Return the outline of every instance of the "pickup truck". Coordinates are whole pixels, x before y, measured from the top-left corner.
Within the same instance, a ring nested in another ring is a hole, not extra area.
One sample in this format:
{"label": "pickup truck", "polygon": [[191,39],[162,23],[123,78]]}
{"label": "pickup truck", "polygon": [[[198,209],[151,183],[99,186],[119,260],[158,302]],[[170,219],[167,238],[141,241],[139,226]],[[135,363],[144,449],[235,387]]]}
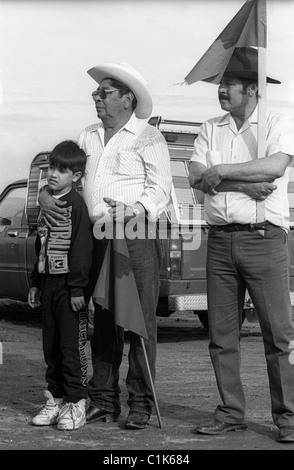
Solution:
{"label": "pickup truck", "polygon": [[[170,316],[173,312],[192,311],[198,315],[203,326],[208,329],[206,287],[206,249],[208,228],[204,219],[203,200],[204,196],[202,192],[191,188],[188,179],[188,163],[193,150],[193,144],[201,124],[193,122],[164,120],[159,117],[152,117],[149,122],[158,127],[164,136],[168,145],[173,178],[173,189],[171,203],[158,222],[160,237],[164,253],[160,279],[160,297],[157,310],[157,316]],[[35,248],[36,226],[38,211],[37,198],[39,189],[45,183],[49,152],[41,152],[32,160],[28,180],[23,179],[8,185],[0,195],[0,298],[26,301],[30,283],[30,275],[35,259]],[[291,229],[289,237],[291,253],[294,253],[294,183],[290,181],[288,190],[290,206],[290,221]],[[291,302],[294,306],[294,267],[291,259],[291,283],[290,288]],[[244,307],[244,315],[255,310],[248,295]]]}

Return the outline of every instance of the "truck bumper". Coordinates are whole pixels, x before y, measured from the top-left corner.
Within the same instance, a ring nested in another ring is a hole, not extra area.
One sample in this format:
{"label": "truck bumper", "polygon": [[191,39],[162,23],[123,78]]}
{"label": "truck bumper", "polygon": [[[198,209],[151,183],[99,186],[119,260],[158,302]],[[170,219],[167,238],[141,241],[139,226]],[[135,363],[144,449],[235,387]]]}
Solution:
{"label": "truck bumper", "polygon": [[[190,295],[169,295],[168,300],[168,309],[173,311],[202,310],[200,311],[207,310],[207,298],[206,294],[192,294]],[[246,296],[245,301],[244,309],[254,309],[254,306],[250,298]],[[291,291],[290,294],[291,305],[294,306],[294,291]]]}
{"label": "truck bumper", "polygon": [[202,310],[207,310],[207,298],[206,294],[193,294],[191,295],[170,295],[168,298],[168,309],[173,311]]}

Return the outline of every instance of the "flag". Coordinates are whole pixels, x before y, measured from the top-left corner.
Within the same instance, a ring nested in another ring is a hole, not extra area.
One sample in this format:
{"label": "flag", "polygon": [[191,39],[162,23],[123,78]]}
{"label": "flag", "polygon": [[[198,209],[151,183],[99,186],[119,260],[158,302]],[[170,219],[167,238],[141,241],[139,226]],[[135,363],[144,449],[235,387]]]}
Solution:
{"label": "flag", "polygon": [[243,6],[209,48],[185,78],[185,82],[189,85],[197,81],[204,81],[219,84],[228,63],[236,47],[266,47],[266,0],[247,0]]}
{"label": "flag", "polygon": [[114,239],[109,240],[97,282],[92,296],[94,301],[106,309],[113,313],[115,323],[119,326],[125,329],[133,332],[144,338],[148,339],[148,337],[138,292],[134,276],[131,265],[127,244],[125,238],[119,239]]}

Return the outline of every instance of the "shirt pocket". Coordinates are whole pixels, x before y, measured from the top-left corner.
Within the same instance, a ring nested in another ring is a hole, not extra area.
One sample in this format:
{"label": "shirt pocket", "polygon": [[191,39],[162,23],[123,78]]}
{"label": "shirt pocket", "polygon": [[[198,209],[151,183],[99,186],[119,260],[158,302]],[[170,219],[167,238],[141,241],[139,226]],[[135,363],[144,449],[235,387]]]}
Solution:
{"label": "shirt pocket", "polygon": [[206,160],[207,166],[208,168],[218,164],[221,164],[222,162],[222,154],[220,151],[216,151],[208,150],[206,154]]}
{"label": "shirt pocket", "polygon": [[135,176],[139,173],[144,172],[144,166],[142,161],[140,157],[136,153],[129,151],[120,151],[117,155],[114,167],[114,173],[121,175],[131,175]]}

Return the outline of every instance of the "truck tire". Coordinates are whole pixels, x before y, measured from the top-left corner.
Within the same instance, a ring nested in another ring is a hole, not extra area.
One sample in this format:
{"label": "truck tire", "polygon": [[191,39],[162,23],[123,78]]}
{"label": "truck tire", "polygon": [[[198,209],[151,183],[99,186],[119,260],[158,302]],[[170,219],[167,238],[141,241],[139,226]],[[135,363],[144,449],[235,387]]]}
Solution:
{"label": "truck tire", "polygon": [[208,315],[206,310],[200,311],[195,311],[195,309],[193,313],[198,315],[199,320],[203,327],[208,331],[209,329],[208,319]]}
{"label": "truck tire", "polygon": [[161,317],[169,317],[172,313],[172,311],[169,311],[168,306],[168,298],[166,297],[160,297],[158,303],[156,312],[156,316]]}

